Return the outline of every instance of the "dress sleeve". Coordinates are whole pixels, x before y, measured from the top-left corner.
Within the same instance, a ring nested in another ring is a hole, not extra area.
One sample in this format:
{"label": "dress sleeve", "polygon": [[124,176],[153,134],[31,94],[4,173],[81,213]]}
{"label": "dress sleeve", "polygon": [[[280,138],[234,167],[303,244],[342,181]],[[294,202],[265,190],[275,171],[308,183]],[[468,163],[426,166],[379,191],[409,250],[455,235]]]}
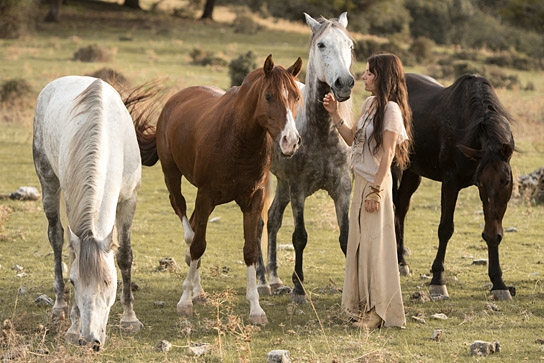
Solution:
{"label": "dress sleeve", "polygon": [[384,130],[388,130],[394,132],[398,134],[397,143],[398,144],[408,139],[408,135],[404,126],[402,114],[400,108],[396,102],[391,101],[387,103],[385,108],[384,121]]}

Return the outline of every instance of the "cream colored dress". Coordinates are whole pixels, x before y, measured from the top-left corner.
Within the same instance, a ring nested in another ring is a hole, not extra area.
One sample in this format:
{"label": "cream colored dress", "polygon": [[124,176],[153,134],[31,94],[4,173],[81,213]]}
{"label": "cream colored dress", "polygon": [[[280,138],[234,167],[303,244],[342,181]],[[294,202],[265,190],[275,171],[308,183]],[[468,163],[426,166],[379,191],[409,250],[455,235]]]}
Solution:
{"label": "cream colored dress", "polygon": [[[350,222],[346,260],[346,265],[342,299],[342,308],[356,319],[373,308],[384,321],[386,327],[403,327],[406,322],[400,282],[397,257],[392,194],[392,178],[389,172],[382,185],[381,200],[378,212],[368,213],[364,207],[364,196],[368,194],[378,168],[382,153],[371,155],[366,141],[372,130],[372,116],[366,111],[358,122],[358,129],[364,129],[356,135],[357,140],[352,147],[352,160],[354,175],[353,195],[350,213]],[[398,144],[408,138],[402,120],[400,109],[396,103],[390,102],[386,107],[384,119],[384,129],[398,133]],[[367,110],[374,97],[368,97],[362,108]]]}

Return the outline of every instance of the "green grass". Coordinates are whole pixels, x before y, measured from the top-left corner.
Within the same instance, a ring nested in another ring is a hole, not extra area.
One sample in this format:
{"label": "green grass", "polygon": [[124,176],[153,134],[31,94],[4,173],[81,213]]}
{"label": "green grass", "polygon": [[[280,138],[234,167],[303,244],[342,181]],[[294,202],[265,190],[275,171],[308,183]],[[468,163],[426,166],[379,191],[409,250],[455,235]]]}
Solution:
{"label": "green grass", "polygon": [[[242,215],[237,206],[231,203],[217,207],[211,217],[220,217],[208,227],[208,246],[201,268],[204,289],[210,295],[208,304],[195,306],[193,317],[180,317],[175,313],[187,267],[184,263],[185,247],[182,228],[170,206],[160,167],[144,167],[138,206],[133,228],[134,269],[133,278],[139,287],[135,294],[134,309],[146,327],[136,336],[126,335],[118,327],[122,307],[116,302],[111,313],[105,350],[96,354],[63,342],[67,323],[57,326],[51,322],[51,308],[36,306],[33,299],[44,293],[52,297],[53,263],[46,232],[47,225],[40,202],[0,201],[0,320],[12,320],[17,335],[4,334],[0,339],[0,355],[28,346],[19,357],[19,361],[75,361],[262,362],[271,349],[288,349],[294,362],[459,362],[484,360],[469,355],[469,344],[475,340],[500,341],[503,351],[490,357],[494,361],[543,361],[544,292],[542,279],[544,255],[541,243],[544,208],[522,200],[512,200],[504,219],[504,227],[516,227],[518,232],[506,233],[500,251],[503,276],[507,284],[515,286],[518,293],[512,301],[490,302],[488,267],[471,265],[474,259],[487,258],[487,249],[480,236],[484,223],[476,187],[461,191],[455,216],[456,229],[445,257],[450,300],[421,303],[410,299],[415,292],[427,290],[428,280],[420,276],[428,273],[437,248],[437,229],[440,211],[440,184],[425,179],[415,195],[406,222],[406,243],[412,254],[407,258],[414,275],[401,279],[407,315],[407,329],[383,329],[369,333],[351,328],[340,312],[341,293],[334,287],[342,287],[344,259],[339,247],[332,201],[322,191],[307,199],[306,222],[309,240],[305,253],[305,286],[311,300],[309,305],[292,305],[287,296],[261,297],[261,304],[271,322],[263,327],[254,327],[248,322],[249,307],[245,297],[245,267],[242,261]],[[252,36],[235,34],[226,23],[204,24],[161,17],[145,18],[137,13],[107,13],[109,17],[119,18],[123,29],[112,23],[84,26],[76,19],[96,20],[97,13],[77,6],[64,8],[64,22],[60,24],[42,24],[40,31],[21,42],[0,40],[0,81],[21,77],[31,82],[37,93],[48,81],[65,74],[85,74],[106,66],[112,67],[128,77],[134,85],[165,77],[167,86],[179,88],[194,84],[211,84],[228,87],[228,69],[191,65],[188,54],[195,46],[220,52],[232,58],[251,49],[262,60],[271,52],[278,64],[291,65],[298,56],[307,59],[309,34],[277,31],[262,32]],[[32,163],[31,140],[32,109],[12,110],[4,105],[0,110],[9,122],[0,122],[0,194],[7,194],[24,185],[39,186]],[[534,92],[499,90],[501,99],[518,120],[514,127],[517,145],[524,152],[513,155],[512,166],[516,175],[528,173],[541,166],[544,154],[544,143],[541,139],[544,112],[539,102],[544,93],[540,84]],[[112,64],[74,62],[70,58],[78,48],[95,43],[118,50]],[[289,286],[294,263],[293,251],[278,252],[280,278]],[[293,222],[288,208],[278,238],[279,244],[290,244]],[[194,343],[210,343],[214,349],[204,357],[192,357],[186,347]],[[173,256],[180,268],[173,272],[159,271],[159,259]],[[168,353],[157,352],[155,346],[159,340],[168,340],[174,345]],[[184,189],[191,210],[194,201],[195,189],[185,182]],[[359,82],[355,91],[356,108],[360,107],[364,94]],[[429,339],[434,329],[443,329],[444,337],[438,342]],[[133,42],[120,42],[118,37],[131,32]],[[435,313],[445,313],[449,318],[443,321],[430,318]],[[423,314],[427,324],[417,323],[410,317]],[[24,277],[10,268],[16,264],[23,266]],[[495,303],[499,311],[488,308],[490,303]],[[365,66],[357,63],[354,68],[359,71]],[[18,293],[22,285],[29,293]]]}

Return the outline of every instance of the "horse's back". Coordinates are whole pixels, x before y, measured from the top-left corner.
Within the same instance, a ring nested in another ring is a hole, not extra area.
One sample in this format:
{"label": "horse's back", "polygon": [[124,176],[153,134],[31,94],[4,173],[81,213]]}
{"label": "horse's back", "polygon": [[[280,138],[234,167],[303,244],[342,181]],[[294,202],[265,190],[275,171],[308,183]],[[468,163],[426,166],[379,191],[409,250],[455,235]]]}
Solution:
{"label": "horse's back", "polygon": [[[63,179],[70,180],[72,176],[67,175],[67,166],[83,159],[81,154],[88,143],[94,143],[107,174],[107,180],[124,186],[120,190],[133,189],[140,183],[141,163],[137,141],[132,119],[119,94],[116,90],[104,81],[92,77],[80,76],[67,76],[56,79],[44,87],[38,97],[34,121],[34,148],[35,158],[45,158],[57,177],[61,180],[61,185]],[[100,130],[99,140],[90,140],[90,130]],[[91,94],[90,86],[96,82],[96,90]],[[90,113],[97,112],[94,117]],[[96,125],[89,125],[90,121]]]}

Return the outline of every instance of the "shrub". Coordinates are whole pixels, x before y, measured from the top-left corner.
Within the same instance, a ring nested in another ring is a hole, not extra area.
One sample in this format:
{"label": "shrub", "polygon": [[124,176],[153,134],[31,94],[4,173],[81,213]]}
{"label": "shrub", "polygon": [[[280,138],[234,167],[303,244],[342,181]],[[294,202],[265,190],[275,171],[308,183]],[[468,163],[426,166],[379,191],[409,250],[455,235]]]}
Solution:
{"label": "shrub", "polygon": [[248,51],[245,55],[241,55],[231,61],[229,65],[229,73],[231,80],[231,86],[237,86],[241,85],[244,79],[250,72],[256,68],[256,57],[252,51]]}
{"label": "shrub", "polygon": [[75,54],[74,52],[73,60],[76,60],[84,62],[111,62],[113,59],[113,52],[110,50],[94,44],[86,47],[80,48]]}
{"label": "shrub", "polygon": [[430,39],[426,37],[421,36],[414,40],[409,49],[410,51],[415,57],[418,62],[422,62],[430,59],[432,54],[432,50],[435,46],[435,43]]}
{"label": "shrub", "polygon": [[252,16],[245,14],[239,15],[233,21],[234,32],[237,33],[250,34],[254,34],[261,30],[261,26],[253,20]]}
{"label": "shrub", "polygon": [[4,102],[13,101],[22,98],[31,94],[32,93],[32,89],[30,85],[26,80],[22,79],[12,79],[5,82],[0,88],[0,102]]}

